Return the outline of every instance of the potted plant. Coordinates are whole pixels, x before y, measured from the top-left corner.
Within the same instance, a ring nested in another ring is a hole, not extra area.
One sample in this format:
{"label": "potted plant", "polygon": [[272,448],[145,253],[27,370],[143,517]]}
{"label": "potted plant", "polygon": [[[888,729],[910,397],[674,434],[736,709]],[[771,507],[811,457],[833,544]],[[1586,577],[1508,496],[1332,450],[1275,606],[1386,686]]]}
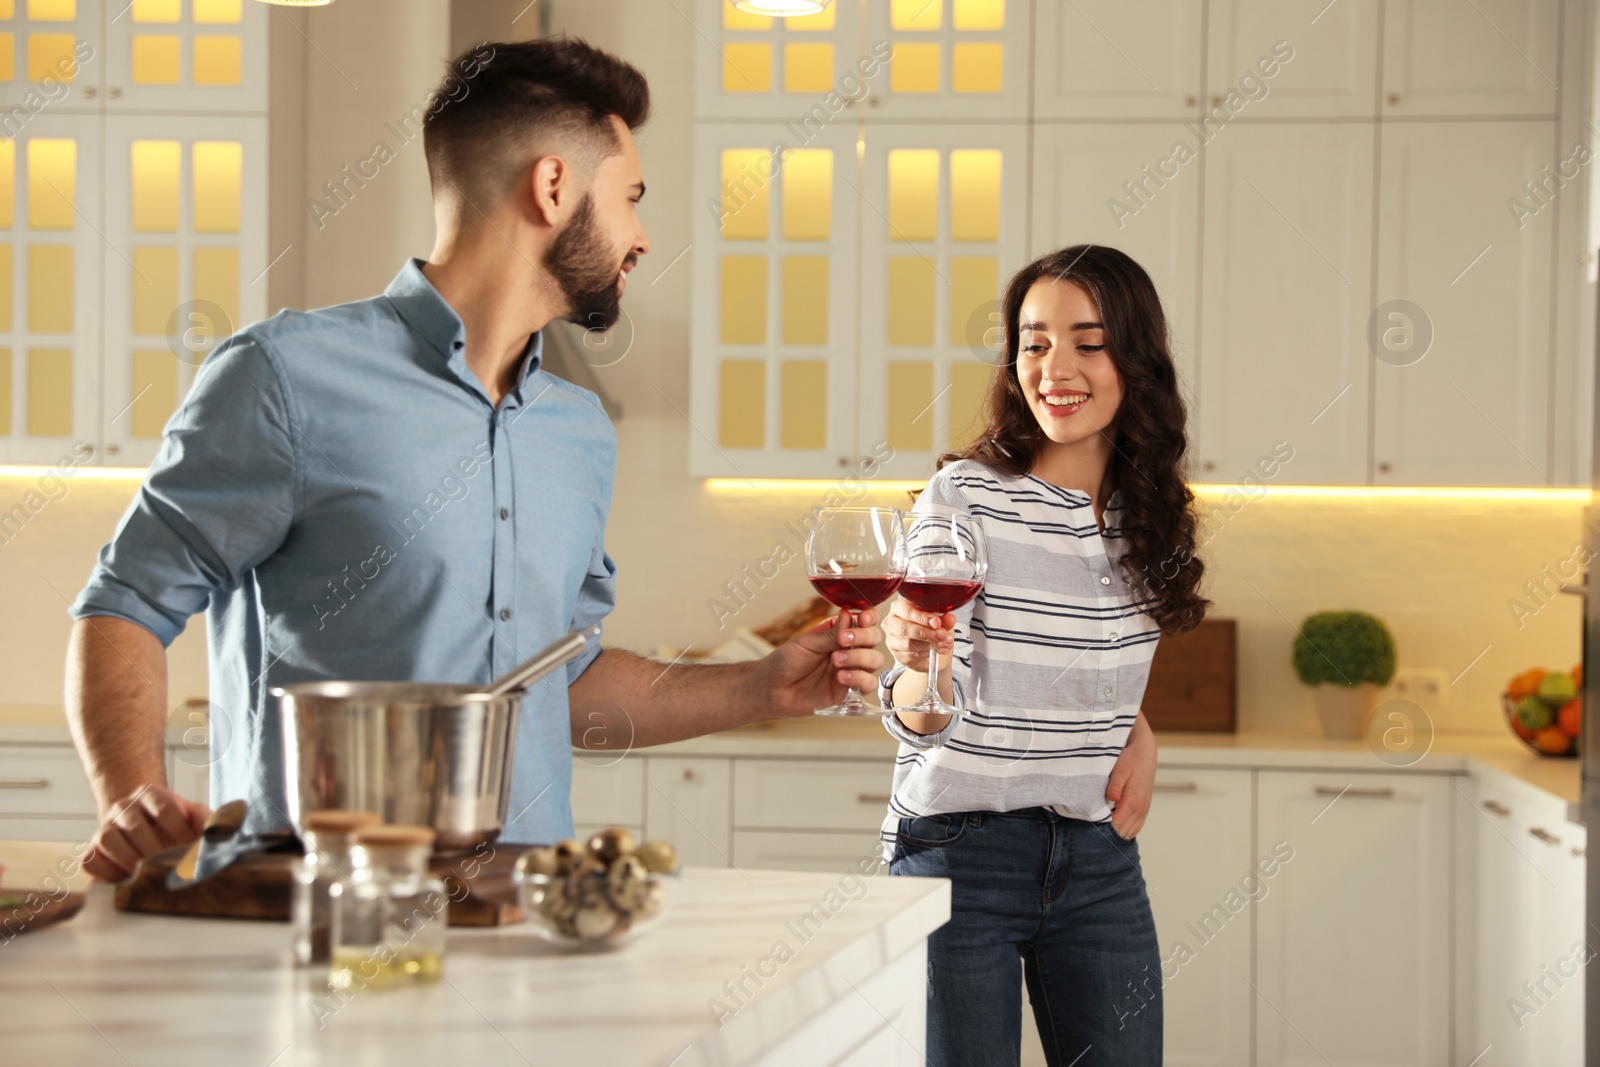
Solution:
{"label": "potted plant", "polygon": [[1377,704],[1379,690],[1392,679],[1395,668],[1395,646],[1392,636],[1382,620],[1361,611],[1318,612],[1306,618],[1295,641],[1292,659],[1296,673],[1304,684],[1313,687],[1314,703],[1326,738],[1363,739]]}

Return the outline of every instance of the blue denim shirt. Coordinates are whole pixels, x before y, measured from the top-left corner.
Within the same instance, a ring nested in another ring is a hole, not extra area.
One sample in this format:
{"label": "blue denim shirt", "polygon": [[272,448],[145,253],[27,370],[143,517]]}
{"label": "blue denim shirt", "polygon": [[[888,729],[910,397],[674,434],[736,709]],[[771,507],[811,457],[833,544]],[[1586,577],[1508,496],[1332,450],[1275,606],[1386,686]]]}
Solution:
{"label": "blue denim shirt", "polygon": [[[484,683],[575,627],[599,623],[613,607],[615,567],[603,548],[617,455],[615,431],[595,396],[539,369],[542,339],[534,335],[513,388],[496,408],[465,362],[463,324],[412,259],[380,297],[310,312],[284,311],[233,336],[206,361],[188,397],[167,425],[161,450],[70,614],[124,618],[171,644],[193,613],[208,611],[213,805],[242,796],[250,802],[249,831],[287,826],[281,730],[269,691],[275,685],[330,679]],[[514,754],[506,840],[547,843],[572,833],[570,732],[567,687],[599,655],[597,647],[534,687],[523,705]]]}

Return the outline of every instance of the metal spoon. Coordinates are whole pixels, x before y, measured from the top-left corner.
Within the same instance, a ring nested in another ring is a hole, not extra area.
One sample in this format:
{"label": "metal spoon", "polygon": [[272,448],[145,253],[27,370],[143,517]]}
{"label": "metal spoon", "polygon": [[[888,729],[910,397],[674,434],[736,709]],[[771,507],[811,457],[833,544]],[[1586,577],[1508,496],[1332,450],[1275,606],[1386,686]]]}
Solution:
{"label": "metal spoon", "polygon": [[487,696],[495,698],[526,688],[582,654],[591,642],[599,639],[601,630],[599,626],[591,626],[571,633],[548,646],[520,665],[491,682],[485,691]]}

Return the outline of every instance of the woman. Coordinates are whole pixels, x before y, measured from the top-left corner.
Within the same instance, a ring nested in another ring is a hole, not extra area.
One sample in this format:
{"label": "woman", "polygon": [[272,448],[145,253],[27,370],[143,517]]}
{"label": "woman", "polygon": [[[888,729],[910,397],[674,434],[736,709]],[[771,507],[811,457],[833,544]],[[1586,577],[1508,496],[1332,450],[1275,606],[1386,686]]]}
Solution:
{"label": "woman", "polygon": [[1053,1065],[1138,1067],[1162,1062],[1159,950],[1134,838],[1144,818],[1155,743],[1138,711],[1159,633],[1191,629],[1210,604],[1197,592],[1204,567],[1194,556],[1196,521],[1180,465],[1186,451],[1185,416],[1158,296],[1146,272],[1120,251],[1092,245],[1066,248],[1028,265],[1009,282],[1003,305],[1007,353],[987,395],[987,429],[966,451],[944,457],[914,509],[958,508],[978,517],[986,535],[990,565],[983,592],[958,614],[930,615],[897,600],[883,626],[897,665],[880,679],[884,707],[909,706],[925,693],[930,647],[955,657],[938,681],[943,697],[963,710],[957,715],[888,714],[884,722],[902,742],[883,836],[892,874],[951,878],[952,918],[929,942],[928,1064],[940,1067],[1018,1063],[1021,1020],[1018,955],[1047,1059]]}

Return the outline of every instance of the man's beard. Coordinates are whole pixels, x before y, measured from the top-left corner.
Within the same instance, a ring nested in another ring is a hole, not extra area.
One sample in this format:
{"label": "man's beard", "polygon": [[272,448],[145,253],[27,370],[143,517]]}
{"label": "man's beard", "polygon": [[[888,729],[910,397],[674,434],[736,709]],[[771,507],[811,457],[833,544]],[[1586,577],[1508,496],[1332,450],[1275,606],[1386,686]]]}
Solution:
{"label": "man's beard", "polygon": [[566,319],[587,329],[607,330],[617,322],[621,314],[618,281],[623,262],[614,260],[595,223],[592,194],[586,193],[569,223],[550,245],[543,259],[543,266],[557,282],[570,307]]}

